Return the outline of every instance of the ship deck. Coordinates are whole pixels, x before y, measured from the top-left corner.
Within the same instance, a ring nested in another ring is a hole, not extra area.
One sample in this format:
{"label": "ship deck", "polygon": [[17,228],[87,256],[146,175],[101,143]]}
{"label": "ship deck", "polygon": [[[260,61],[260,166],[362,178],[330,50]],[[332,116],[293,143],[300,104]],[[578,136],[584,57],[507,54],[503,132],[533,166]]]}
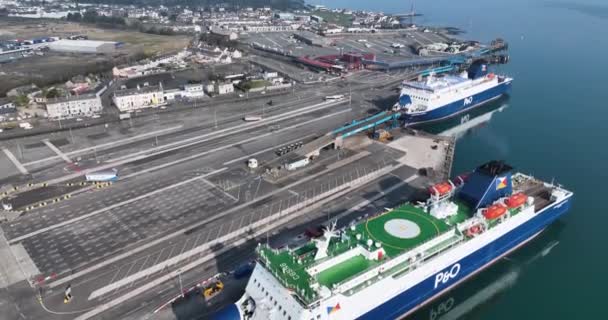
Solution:
{"label": "ship deck", "polygon": [[[369,240],[379,244],[384,250],[387,257],[392,258],[434,238],[450,229],[450,223],[433,217],[419,208],[406,204],[358,224],[353,228],[344,229],[341,237],[332,239],[328,251],[328,259],[338,256],[358,246],[369,248]],[[266,246],[259,246],[258,252],[264,265],[277,277],[282,284],[294,292],[305,304],[317,299],[317,293],[314,289],[314,283],[330,288],[380,264],[379,260],[369,259],[362,255],[356,255],[329,267],[313,276],[307,270],[319,262],[314,259],[317,250],[315,242],[311,242],[295,250],[279,250],[270,248]],[[458,215],[467,215],[469,212],[461,211]]]}
{"label": "ship deck", "polygon": [[435,218],[421,209],[410,205],[404,205],[391,211],[370,219],[364,223],[357,226],[356,232],[364,234],[363,238],[367,238],[381,243],[387,255],[391,257],[398,255],[433,238],[449,229],[449,225],[443,221]]}

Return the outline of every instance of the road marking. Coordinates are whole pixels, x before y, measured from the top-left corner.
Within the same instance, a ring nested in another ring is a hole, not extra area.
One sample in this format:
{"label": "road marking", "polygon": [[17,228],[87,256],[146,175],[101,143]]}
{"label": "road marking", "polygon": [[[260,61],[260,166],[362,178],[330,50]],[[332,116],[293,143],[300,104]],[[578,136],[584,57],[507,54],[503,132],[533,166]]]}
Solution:
{"label": "road marking", "polygon": [[[297,185],[314,179],[332,170],[333,169],[326,169],[315,174],[303,178],[283,187],[272,191],[256,200],[254,200],[238,205],[216,215],[202,220],[192,225],[151,241],[146,244],[103,261],[92,266],[59,279],[53,282],[49,283],[49,287],[53,288],[65,284],[78,277],[104,267],[129,256],[145,250],[151,247],[167,241],[183,234],[190,229],[194,229],[214,221],[216,221],[227,215],[247,207],[254,203],[261,201],[293,187]],[[344,165],[348,164],[348,161],[356,161],[358,156],[342,159]],[[208,233],[205,242],[206,244],[209,240],[212,233]],[[253,223],[253,214],[251,214],[252,219],[250,224]]]}
{"label": "road marking", "polygon": [[2,147],[3,152],[4,152],[11,162],[13,162],[13,163],[21,173],[25,175],[29,174],[29,173],[26,169],[18,160],[13,154],[10,150],[5,147]]}
{"label": "road marking", "polygon": [[225,171],[228,168],[224,167],[224,168],[216,170],[206,174],[189,179],[164,187],[128,200],[123,201],[78,217],[53,225],[46,227],[10,240],[9,243],[13,244],[24,240],[45,232],[59,228],[88,218],[105,212],[124,205],[129,204],[134,202],[179,186],[183,185],[196,180],[204,178],[211,175]]}
{"label": "road marking", "polygon": [[[281,132],[304,126],[308,124],[343,113],[350,111],[352,109],[347,109],[329,114],[322,117],[309,120],[304,122],[300,122],[292,126],[286,127],[277,131],[255,136],[251,138],[228,144],[208,150],[183,158],[145,169],[121,177],[124,179],[161,169],[170,166],[197,158],[223,150],[231,148],[235,146],[258,140],[263,137],[269,136]],[[154,154],[147,155],[146,158],[157,154],[161,154],[172,150],[164,150]],[[186,146],[181,146],[175,149],[184,148]],[[195,144],[200,142],[190,143]]]}
{"label": "road marking", "polygon": [[[47,184],[54,184],[64,182],[90,173],[108,169],[121,165],[154,156],[160,154],[181,149],[204,142],[208,141],[218,136],[225,137],[226,133],[232,134],[264,126],[270,123],[292,118],[304,114],[324,109],[345,103],[345,101],[334,101],[329,103],[325,102],[302,108],[266,118],[266,119],[246,125],[241,125],[222,129],[198,136],[174,142],[169,144],[140,151],[121,157],[115,158],[112,162],[92,168],[84,170],[61,177],[46,181]],[[254,139],[259,138],[260,136],[252,138]],[[240,144],[236,142],[234,145]],[[298,125],[303,125],[303,122]]]}
{"label": "road marking", "polygon": [[[70,156],[89,151],[97,149],[97,151],[102,150],[102,148],[109,147],[128,142],[153,135],[157,135],[164,132],[171,131],[182,128],[184,126],[182,125],[177,126],[168,128],[142,134],[131,137],[118,140],[94,146],[76,150],[65,153],[67,157]],[[50,157],[29,162],[24,164],[26,166],[34,165],[35,164],[52,160],[56,159],[60,157],[59,155]]]}
{"label": "road marking", "polygon": [[[92,318],[139,295],[150,291],[154,288],[172,279],[177,278],[180,273],[187,272],[206,262],[229,249],[233,246],[236,246],[246,242],[267,232],[276,229],[277,225],[281,225],[288,222],[294,218],[290,215],[286,214],[273,223],[266,225],[248,237],[242,237],[231,243],[232,246],[225,246],[217,251],[203,256],[204,250],[200,252],[201,257],[181,267],[151,281],[121,296],[97,306],[96,308],[75,318],[75,320],[84,320]],[[304,212],[315,209],[318,207],[343,195],[351,190],[349,187],[318,202],[310,207],[304,208]],[[107,288],[101,288],[93,292],[89,295],[89,300],[102,295]]]}
{"label": "road marking", "polygon": [[[405,185],[410,182],[419,177],[417,174],[416,174],[402,181],[401,181],[387,189],[382,191],[371,198],[363,201],[336,216],[332,217],[331,221],[336,221],[346,216],[363,208],[384,197],[388,194],[397,189]],[[396,169],[404,165],[400,165],[394,168]]]}
{"label": "road marking", "polygon": [[49,139],[44,139],[43,142],[46,145],[61,158],[66,162],[68,163],[72,163],[72,160],[64,153],[52,143],[51,143]]}
{"label": "road marking", "polygon": [[238,202],[238,199],[230,194],[222,190],[221,188],[207,180],[208,179],[204,179],[200,180],[202,181],[206,184],[219,191],[226,196],[230,198],[236,202]]}

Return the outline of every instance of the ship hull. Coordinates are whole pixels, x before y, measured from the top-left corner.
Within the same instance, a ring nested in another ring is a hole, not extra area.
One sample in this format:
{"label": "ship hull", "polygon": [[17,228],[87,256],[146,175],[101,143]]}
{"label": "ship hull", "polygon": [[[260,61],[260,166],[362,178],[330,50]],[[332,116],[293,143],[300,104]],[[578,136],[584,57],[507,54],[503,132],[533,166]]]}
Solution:
{"label": "ship hull", "polygon": [[405,317],[432,300],[436,297],[489,266],[511,252],[528,242],[567,211],[570,207],[572,197],[568,197],[561,202],[552,205],[528,221],[505,234],[493,242],[481,248],[467,256],[453,263],[460,266],[457,274],[450,277],[449,283],[437,286],[437,275],[431,276],[414,286],[359,317],[357,319],[399,319]]}
{"label": "ship hull", "polygon": [[491,88],[473,95],[436,108],[427,112],[410,114],[406,113],[402,114],[401,119],[404,121],[405,125],[409,125],[425,123],[446,119],[456,115],[470,110],[485,104],[502,96],[509,93],[511,89],[511,84],[512,80],[507,80]]}

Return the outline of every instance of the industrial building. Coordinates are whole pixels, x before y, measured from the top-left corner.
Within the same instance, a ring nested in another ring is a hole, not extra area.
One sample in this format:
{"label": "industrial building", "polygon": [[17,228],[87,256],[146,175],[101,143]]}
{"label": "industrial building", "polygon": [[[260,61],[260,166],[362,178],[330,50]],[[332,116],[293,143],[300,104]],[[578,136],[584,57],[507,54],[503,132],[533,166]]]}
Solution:
{"label": "industrial building", "polygon": [[164,92],[162,84],[160,82],[158,86],[148,86],[140,87],[139,84],[136,88],[119,90],[115,92],[112,98],[114,105],[122,112],[128,112],[136,110],[160,105],[164,103]]}
{"label": "industrial building", "polygon": [[100,97],[93,93],[91,94],[62,97],[47,100],[46,107],[49,118],[71,118],[81,116],[90,116],[101,112],[103,108]]}
{"label": "industrial building", "polygon": [[84,40],[70,40],[62,39],[48,44],[50,50],[58,52],[90,53],[111,53],[115,52],[119,43],[106,41]]}

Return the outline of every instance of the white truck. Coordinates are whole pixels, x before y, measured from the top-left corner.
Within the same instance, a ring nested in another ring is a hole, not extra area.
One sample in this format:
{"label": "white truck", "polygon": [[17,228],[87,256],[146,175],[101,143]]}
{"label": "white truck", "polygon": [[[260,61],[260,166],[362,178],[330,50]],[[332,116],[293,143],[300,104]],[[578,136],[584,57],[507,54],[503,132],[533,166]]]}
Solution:
{"label": "white truck", "polygon": [[107,182],[114,181],[118,180],[117,169],[113,169],[111,170],[99,171],[86,174],[85,177],[86,181],[95,182]]}
{"label": "white truck", "polygon": [[263,119],[262,118],[261,116],[254,115],[251,115],[244,117],[243,120],[249,122],[255,121],[259,121]]}

